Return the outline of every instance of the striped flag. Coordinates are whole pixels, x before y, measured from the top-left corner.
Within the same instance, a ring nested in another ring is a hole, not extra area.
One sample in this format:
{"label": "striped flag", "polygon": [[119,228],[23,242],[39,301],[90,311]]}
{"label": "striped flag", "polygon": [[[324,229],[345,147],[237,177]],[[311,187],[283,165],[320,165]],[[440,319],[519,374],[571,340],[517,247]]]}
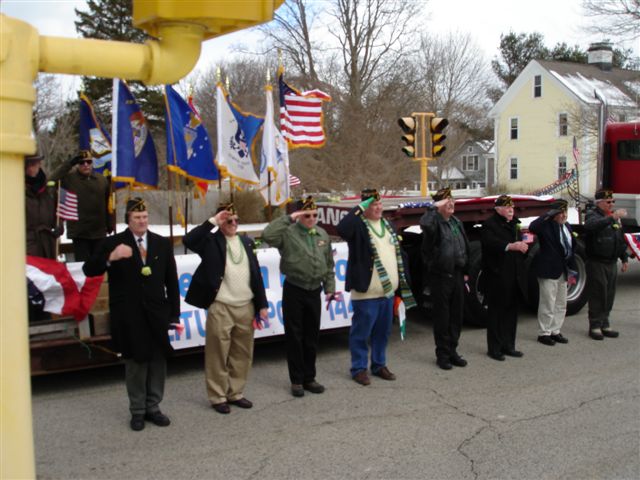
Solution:
{"label": "striped flag", "polygon": [[626,233],[625,236],[625,240],[629,247],[632,251],[635,257],[640,261],[640,233]]}
{"label": "striped flag", "polygon": [[77,221],[79,220],[78,213],[78,209],[77,194],[60,187],[58,199],[57,214],[59,218],[66,220]]}
{"label": "striped flag", "polygon": [[580,152],[577,145],[577,141],[575,135],[573,138],[573,147],[572,151],[576,167],[579,163],[580,155]]}
{"label": "striped flag", "polygon": [[295,176],[290,174],[289,177],[289,183],[290,187],[297,186],[301,184],[301,182],[299,178]]}
{"label": "striped flag", "polygon": [[291,148],[307,147],[318,148],[324,146],[326,138],[324,133],[323,124],[322,102],[332,100],[329,95],[319,90],[314,90],[301,92],[285,83],[283,78],[284,70],[281,66],[278,73],[280,96],[280,122],[282,134]]}

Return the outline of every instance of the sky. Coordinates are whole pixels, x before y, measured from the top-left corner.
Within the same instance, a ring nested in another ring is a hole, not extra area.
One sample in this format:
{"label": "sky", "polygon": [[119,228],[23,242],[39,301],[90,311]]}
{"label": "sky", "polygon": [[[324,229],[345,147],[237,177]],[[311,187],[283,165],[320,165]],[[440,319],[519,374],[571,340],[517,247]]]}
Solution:
{"label": "sky", "polygon": [[[485,53],[488,61],[497,55],[500,35],[513,31],[517,33],[529,33],[538,32],[544,35],[545,44],[550,48],[559,42],[565,42],[570,46],[577,45],[586,50],[591,42],[603,40],[586,33],[583,28],[586,20],[581,13],[581,0],[429,0],[423,10],[427,30],[433,34],[445,34],[450,32],[469,33]],[[0,0],[0,11],[4,14],[26,21],[38,29],[41,35],[76,37],[74,23],[75,18],[74,8],[85,9],[86,2],[82,0]],[[240,42],[246,43],[253,36],[247,36],[247,32],[238,32],[206,41],[196,70],[202,70],[208,66],[232,58],[233,54],[231,47]],[[615,45],[634,49],[636,55],[640,55],[640,41],[631,44]]]}

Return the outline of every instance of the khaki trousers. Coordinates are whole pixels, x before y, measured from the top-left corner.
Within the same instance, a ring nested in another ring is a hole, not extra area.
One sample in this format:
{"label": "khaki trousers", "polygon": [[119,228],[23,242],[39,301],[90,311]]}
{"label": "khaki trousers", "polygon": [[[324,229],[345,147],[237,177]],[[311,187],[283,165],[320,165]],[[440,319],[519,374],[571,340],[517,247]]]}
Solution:
{"label": "khaki trousers", "polygon": [[567,282],[564,274],[557,279],[538,278],[539,292],[538,320],[540,329],[539,336],[558,335],[565,319],[567,306]]}
{"label": "khaki trousers", "polygon": [[237,400],[243,397],[243,392],[252,363],[253,353],[254,333],[252,324],[255,312],[252,302],[240,307],[231,306],[220,302],[215,302],[209,307],[206,324],[205,363],[205,373],[208,398],[211,404],[215,404]]}

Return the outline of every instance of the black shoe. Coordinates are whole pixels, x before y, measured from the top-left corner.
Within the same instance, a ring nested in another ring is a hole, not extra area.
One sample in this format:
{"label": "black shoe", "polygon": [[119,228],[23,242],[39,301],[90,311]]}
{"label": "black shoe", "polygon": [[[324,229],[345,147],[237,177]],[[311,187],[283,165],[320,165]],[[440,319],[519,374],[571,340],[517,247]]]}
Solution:
{"label": "black shoe", "polygon": [[302,385],[300,384],[292,384],[291,387],[291,392],[294,397],[303,397],[304,395],[304,389]]}
{"label": "black shoe", "polygon": [[556,340],[552,337],[556,337],[553,335],[543,335],[537,337],[537,341],[542,344],[550,346],[554,346],[556,342]]}
{"label": "black shoe", "polygon": [[597,329],[595,330],[589,330],[589,334],[588,332],[589,337],[595,340],[603,340],[604,338],[604,336],[600,330],[601,329]]}
{"label": "black shoe", "polygon": [[136,431],[140,431],[144,429],[145,427],[145,416],[141,414],[133,414],[131,419],[130,422],[130,426],[132,430]]}
{"label": "black shoe", "polygon": [[164,427],[170,425],[170,419],[160,411],[154,412],[149,412],[145,414],[145,420],[149,421],[153,423],[158,426]]}
{"label": "black shoe", "polygon": [[608,329],[602,329],[602,335],[605,337],[612,338],[616,338],[619,336],[619,332],[614,330]]}
{"label": "black shoe", "polygon": [[519,358],[524,356],[523,352],[513,349],[506,349],[508,350],[503,350],[503,354],[512,357]]}
{"label": "black shoe", "polygon": [[505,357],[503,354],[499,353],[488,352],[487,355],[491,358],[498,361],[505,361]]}
{"label": "black shoe", "polygon": [[552,334],[550,337],[557,343],[566,344],[570,341],[560,333],[556,334]]}
{"label": "black shoe", "polygon": [[448,359],[444,358],[438,358],[436,362],[439,367],[440,368],[444,370],[450,370],[452,369],[452,365],[450,361]]}
{"label": "black shoe", "polygon": [[315,394],[320,394],[324,392],[325,391],[325,387],[314,380],[310,382],[308,382],[303,384],[303,389]]}
{"label": "black shoe", "polygon": [[239,407],[245,409],[249,409],[253,407],[253,403],[249,400],[243,397],[236,400],[232,400],[228,401],[228,403]]}
{"label": "black shoe", "polygon": [[450,359],[450,363],[455,366],[460,367],[464,367],[468,364],[467,360],[463,357],[456,353],[456,354],[451,355]]}
{"label": "black shoe", "polygon": [[213,404],[212,407],[215,411],[221,414],[229,414],[230,412],[230,408],[227,402],[222,402],[217,404]]}

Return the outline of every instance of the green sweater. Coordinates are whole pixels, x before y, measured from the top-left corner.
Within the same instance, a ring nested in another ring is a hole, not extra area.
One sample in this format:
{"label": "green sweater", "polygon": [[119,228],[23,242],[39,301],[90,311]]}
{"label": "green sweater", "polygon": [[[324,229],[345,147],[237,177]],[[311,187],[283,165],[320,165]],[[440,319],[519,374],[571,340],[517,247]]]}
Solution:
{"label": "green sweater", "polygon": [[283,215],[270,223],[263,232],[263,239],[272,246],[278,249],[281,255],[280,270],[286,277],[287,281],[296,286],[308,290],[312,290],[322,286],[325,293],[335,293],[334,261],[331,243],[329,237],[325,230],[318,226],[314,227],[315,233],[311,233],[303,226],[297,223],[293,223],[288,215]]}

